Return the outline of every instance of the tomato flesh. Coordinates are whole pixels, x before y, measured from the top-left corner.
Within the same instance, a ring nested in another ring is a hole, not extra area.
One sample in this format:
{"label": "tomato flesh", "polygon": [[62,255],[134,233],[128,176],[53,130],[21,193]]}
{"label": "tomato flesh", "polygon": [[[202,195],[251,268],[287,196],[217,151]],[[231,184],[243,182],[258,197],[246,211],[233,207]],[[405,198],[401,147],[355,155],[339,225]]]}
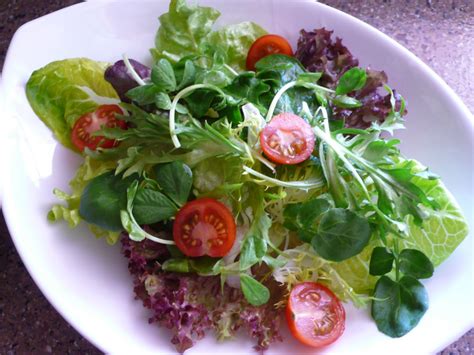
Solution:
{"label": "tomato flesh", "polygon": [[331,290],[319,283],[313,282],[304,282],[294,286],[290,294],[286,310],[286,316],[289,328],[295,338],[307,345],[318,348],[329,345],[338,339],[344,331],[345,327],[345,312],[341,303]]}
{"label": "tomato flesh", "polygon": [[221,257],[227,254],[234,244],[236,233],[236,227],[234,219],[228,208],[223,204],[215,199],[207,198],[202,198],[187,203],[177,212],[173,226],[173,238],[179,250],[188,256],[195,257],[206,255],[213,257]]}
{"label": "tomato flesh", "polygon": [[315,141],[315,136],[310,125],[303,118],[291,113],[283,113],[273,117],[260,133],[260,141],[263,151],[267,157],[275,163],[284,164],[297,164],[304,161],[310,157],[314,149]]}
{"label": "tomato flesh", "polygon": [[281,36],[272,34],[268,34],[258,38],[252,45],[249,50],[247,57],[246,64],[246,69],[255,71],[255,64],[261,59],[266,56],[273,54],[284,54],[289,56],[293,56],[293,52],[291,46],[287,40]]}
{"label": "tomato flesh", "polygon": [[86,147],[92,150],[96,150],[98,147],[103,148],[111,148],[117,145],[117,141],[112,139],[105,138],[104,136],[93,136],[93,133],[104,127],[112,128],[113,127],[118,127],[122,129],[126,129],[127,125],[125,121],[115,118],[116,114],[124,114],[124,111],[117,105],[101,105],[93,112],[86,113],[76,121],[73,127],[71,137],[73,143],[78,150],[82,152]]}

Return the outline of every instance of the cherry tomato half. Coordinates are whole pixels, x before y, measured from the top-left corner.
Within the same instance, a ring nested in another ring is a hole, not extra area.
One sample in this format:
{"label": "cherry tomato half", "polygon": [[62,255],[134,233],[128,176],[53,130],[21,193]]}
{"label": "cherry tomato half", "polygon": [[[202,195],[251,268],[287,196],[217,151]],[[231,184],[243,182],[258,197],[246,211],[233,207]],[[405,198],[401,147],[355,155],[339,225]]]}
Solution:
{"label": "cherry tomato half", "polygon": [[291,46],[287,40],[281,36],[272,34],[268,34],[258,38],[252,45],[249,50],[247,57],[246,64],[246,69],[255,71],[255,64],[261,59],[266,56],[273,54],[284,54],[289,56],[293,56],[293,52]]}
{"label": "cherry tomato half", "polygon": [[272,161],[281,164],[297,164],[307,159],[311,156],[315,143],[315,136],[310,125],[303,118],[291,113],[283,113],[273,117],[271,121],[266,125],[260,133],[260,141],[264,154]]}
{"label": "cherry tomato half", "polygon": [[215,199],[209,198],[201,198],[187,203],[177,213],[173,226],[173,238],[179,250],[188,256],[195,257],[206,255],[213,257],[221,257],[227,254],[233,246],[236,235],[236,227],[233,215],[225,205]]}
{"label": "cherry tomato half", "polygon": [[341,303],[331,290],[319,283],[313,282],[305,282],[295,285],[290,294],[286,310],[286,316],[289,328],[295,338],[307,345],[318,348],[331,344],[341,336],[345,328],[345,312]]}
{"label": "cherry tomato half", "polygon": [[104,127],[118,127],[122,129],[126,129],[127,125],[125,121],[119,120],[115,117],[118,114],[124,114],[124,111],[117,105],[101,105],[93,112],[87,113],[80,117],[75,123],[72,130],[71,138],[73,143],[78,150],[83,151],[87,147],[93,151],[99,147],[104,148],[111,148],[117,145],[116,141],[112,139],[108,139],[102,136],[93,136],[92,134]]}

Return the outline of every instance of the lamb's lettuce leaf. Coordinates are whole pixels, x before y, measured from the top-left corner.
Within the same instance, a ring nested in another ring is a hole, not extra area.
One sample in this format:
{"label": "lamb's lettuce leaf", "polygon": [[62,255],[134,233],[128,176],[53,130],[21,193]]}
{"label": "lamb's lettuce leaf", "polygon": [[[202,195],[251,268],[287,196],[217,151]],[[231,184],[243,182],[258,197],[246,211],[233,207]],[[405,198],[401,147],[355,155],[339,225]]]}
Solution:
{"label": "lamb's lettuce leaf", "polygon": [[107,230],[116,231],[122,231],[123,227],[121,222],[120,211],[126,208],[127,202],[127,189],[137,178],[134,174],[123,179],[121,175],[117,175],[112,171],[100,175],[91,180],[85,187],[80,198],[79,214],[88,223],[93,224]]}
{"label": "lamb's lettuce leaf", "polygon": [[215,48],[220,48],[227,56],[226,64],[240,70],[245,70],[245,59],[251,44],[259,37],[267,33],[259,26],[250,22],[229,25],[215,31],[211,29],[220,15],[218,10],[208,7],[196,6],[187,4],[185,0],[171,0],[168,13],[159,16],[160,25],[155,38],[155,48],[150,49],[155,60],[162,58],[168,59],[174,64],[184,57],[206,55],[206,49],[210,47]]}
{"label": "lamb's lettuce leaf", "polygon": [[[78,169],[74,178],[70,181],[71,193],[67,193],[57,189],[53,190],[56,197],[63,201],[65,204],[57,204],[52,207],[48,214],[48,221],[55,222],[59,220],[65,220],[68,224],[70,228],[76,228],[82,220],[79,214],[80,198],[85,187],[92,179],[108,171],[111,171],[115,166],[115,162],[111,161],[97,161],[86,156],[84,162]],[[91,224],[88,228],[98,237],[105,237],[108,243],[113,244],[118,240],[119,232],[106,230]]]}
{"label": "lamb's lettuce leaf", "polygon": [[75,58],[53,62],[33,72],[26,85],[26,95],[31,106],[37,115],[51,130],[59,142],[71,149],[75,149],[70,140],[70,133],[76,119],[85,113],[93,111],[101,104],[119,103],[118,97],[112,86],[104,78],[104,73],[108,64],[85,58]]}
{"label": "lamb's lettuce leaf", "polygon": [[319,106],[318,96],[325,97],[313,87],[304,87],[312,84],[316,84],[322,74],[318,73],[307,73],[298,60],[292,57],[280,54],[273,54],[263,58],[256,63],[256,73],[250,72],[245,72],[234,78],[231,84],[227,86],[224,90],[234,97],[239,99],[243,102],[249,102],[255,105],[262,113],[266,113],[272,102],[275,96],[284,85],[296,80],[299,84],[289,90],[285,90],[283,94],[279,99],[274,112],[276,114],[282,112],[290,112],[301,115],[305,112],[315,112]]}

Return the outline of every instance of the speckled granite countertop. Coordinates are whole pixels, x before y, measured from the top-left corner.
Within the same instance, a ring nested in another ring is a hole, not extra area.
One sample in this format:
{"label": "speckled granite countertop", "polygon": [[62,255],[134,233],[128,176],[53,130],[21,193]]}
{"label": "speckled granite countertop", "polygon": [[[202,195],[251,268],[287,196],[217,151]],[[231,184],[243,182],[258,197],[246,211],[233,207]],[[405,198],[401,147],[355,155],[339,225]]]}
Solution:
{"label": "speckled granite countertop", "polygon": [[[474,0],[370,0],[366,1],[354,0],[323,0],[322,2],[342,10],[367,22],[394,38],[413,52],[432,67],[462,98],[470,110],[474,112]],[[0,216],[0,354],[31,353],[68,353],[99,354],[100,352],[66,323],[62,318],[50,305],[38,289],[27,272],[14,247],[2,216]],[[14,32],[21,24],[66,6],[79,2],[75,0],[50,0],[46,1],[26,0],[0,0],[0,68],[2,67],[7,48]],[[474,331],[473,329],[455,343],[444,350],[441,354],[474,354]]]}

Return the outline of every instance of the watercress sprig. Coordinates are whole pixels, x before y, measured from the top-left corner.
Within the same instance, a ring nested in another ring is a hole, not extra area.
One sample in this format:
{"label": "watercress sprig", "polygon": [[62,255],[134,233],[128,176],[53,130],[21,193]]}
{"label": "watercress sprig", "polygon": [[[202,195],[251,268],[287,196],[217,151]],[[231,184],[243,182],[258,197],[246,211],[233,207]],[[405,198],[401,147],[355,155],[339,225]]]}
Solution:
{"label": "watercress sprig", "polygon": [[[381,275],[375,286],[371,312],[379,330],[392,337],[402,337],[416,326],[428,308],[428,297],[426,289],[418,280],[432,276],[434,268],[432,263],[421,251],[413,249],[404,249],[399,253],[398,248],[398,240],[394,240],[394,248],[377,247],[373,250],[370,262],[370,275]],[[395,276],[391,277],[387,275],[395,268]]]}

